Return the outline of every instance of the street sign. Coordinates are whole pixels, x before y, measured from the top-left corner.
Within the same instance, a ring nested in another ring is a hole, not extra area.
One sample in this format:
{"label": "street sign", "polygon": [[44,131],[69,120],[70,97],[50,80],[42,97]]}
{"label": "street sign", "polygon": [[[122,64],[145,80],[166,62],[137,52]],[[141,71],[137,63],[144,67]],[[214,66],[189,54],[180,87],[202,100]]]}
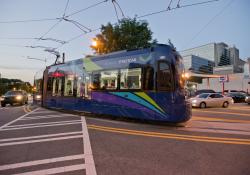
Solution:
{"label": "street sign", "polygon": [[224,83],[225,82],[229,82],[229,76],[228,75],[224,75],[224,76],[219,77],[219,82]]}

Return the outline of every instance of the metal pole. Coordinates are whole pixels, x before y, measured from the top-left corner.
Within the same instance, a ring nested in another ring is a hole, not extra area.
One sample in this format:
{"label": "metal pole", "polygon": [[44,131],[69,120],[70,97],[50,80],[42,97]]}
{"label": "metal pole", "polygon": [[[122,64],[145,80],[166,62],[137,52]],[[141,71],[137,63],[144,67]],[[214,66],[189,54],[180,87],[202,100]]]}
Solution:
{"label": "metal pole", "polygon": [[222,87],[222,95],[224,95],[224,89],[225,91],[224,86],[224,82],[223,80]]}

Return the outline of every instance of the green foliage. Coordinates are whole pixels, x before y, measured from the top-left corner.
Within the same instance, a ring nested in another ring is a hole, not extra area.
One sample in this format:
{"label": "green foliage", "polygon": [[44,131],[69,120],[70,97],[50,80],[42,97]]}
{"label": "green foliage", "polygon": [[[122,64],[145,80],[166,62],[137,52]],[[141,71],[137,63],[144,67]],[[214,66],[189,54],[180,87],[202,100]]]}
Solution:
{"label": "green foliage", "polygon": [[98,54],[104,54],[116,51],[129,49],[133,49],[145,47],[149,47],[153,44],[157,43],[157,41],[156,40],[152,40],[152,31],[149,29],[148,24],[146,21],[137,21],[136,18],[132,19],[126,19],[128,18],[118,21],[120,22],[112,26],[110,22],[106,26],[102,25],[101,30],[101,34],[97,34],[95,38],[93,40],[97,42],[97,46],[91,46],[92,49]]}
{"label": "green foliage", "polygon": [[1,78],[0,81],[0,95],[2,95],[7,92],[7,91],[12,90],[15,88],[17,90],[25,90],[27,92],[31,93],[32,91],[32,87],[30,83],[28,82],[24,82],[18,79],[13,79]]}

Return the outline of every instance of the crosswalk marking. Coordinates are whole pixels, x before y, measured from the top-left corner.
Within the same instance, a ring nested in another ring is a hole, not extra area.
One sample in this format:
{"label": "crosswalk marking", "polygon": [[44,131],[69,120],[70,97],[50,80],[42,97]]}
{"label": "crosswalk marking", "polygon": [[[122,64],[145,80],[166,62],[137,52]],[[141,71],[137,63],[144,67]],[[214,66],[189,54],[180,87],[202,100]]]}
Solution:
{"label": "crosswalk marking", "polygon": [[1,129],[0,131],[16,130],[25,129],[35,128],[44,127],[50,127],[57,126],[70,125],[81,124],[81,121],[76,121],[78,122],[73,122],[61,123],[55,124],[41,125],[30,126],[24,127],[26,126],[22,127],[18,127],[6,128]]}
{"label": "crosswalk marking", "polygon": [[54,134],[41,135],[35,136],[24,137],[12,138],[4,139],[0,139],[0,142],[4,142],[15,141],[21,140],[34,139],[40,138],[51,137],[67,135],[79,134],[83,133],[80,131],[78,132],[69,132]]}
{"label": "crosswalk marking", "polygon": [[13,174],[16,175],[46,175],[44,174],[48,175],[60,173],[70,172],[72,171],[81,170],[85,169],[85,164],[78,164],[80,165],[75,165],[60,167],[48,169],[42,170],[33,171],[24,173]]}
{"label": "crosswalk marking", "polygon": [[68,120],[70,121],[66,121],[54,122],[46,122],[40,123],[28,124],[14,125],[10,125],[5,128],[14,128],[19,127],[34,126],[40,125],[55,124],[65,123],[72,122],[79,122],[82,120]]}
{"label": "crosswalk marking", "polygon": [[29,113],[27,113],[12,121],[1,126],[0,129],[0,130],[5,127],[6,127],[15,122],[19,120],[32,113],[33,113],[39,109],[40,108],[38,108],[34,110]]}
{"label": "crosswalk marking", "polygon": [[1,142],[0,147],[5,146],[15,145],[26,144],[34,143],[45,142],[53,141],[64,140],[78,138],[82,138],[82,135],[78,135],[74,136],[60,137],[53,138],[43,139],[32,140],[15,142],[6,143],[2,143]]}
{"label": "crosswalk marking", "polygon": [[32,166],[44,164],[59,162],[71,160],[84,159],[84,154],[80,154],[76,155],[67,156],[52,158],[39,160],[24,162],[20,163],[10,164],[0,166],[0,170],[2,171],[3,170],[14,169],[19,168]]}

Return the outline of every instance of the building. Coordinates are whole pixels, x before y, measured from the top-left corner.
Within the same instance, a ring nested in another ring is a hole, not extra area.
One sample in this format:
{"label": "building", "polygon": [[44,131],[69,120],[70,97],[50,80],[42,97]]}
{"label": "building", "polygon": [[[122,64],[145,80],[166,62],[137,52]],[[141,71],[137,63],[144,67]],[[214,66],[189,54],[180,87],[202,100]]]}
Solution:
{"label": "building", "polygon": [[230,47],[226,44],[222,42],[219,43],[211,43],[193,48],[185,50],[180,52],[180,54],[184,57],[187,55],[194,55],[204,59],[210,60],[210,61],[214,62],[214,66],[215,66],[213,74],[237,73],[242,73],[243,71],[244,61],[239,58],[239,51],[235,46],[231,47]]}
{"label": "building", "polygon": [[[244,65],[244,72],[242,73],[228,73],[230,72],[224,73],[228,75],[229,79],[229,81],[224,83],[225,90],[231,90],[244,91],[250,93],[250,58],[248,58]],[[218,92],[221,92],[222,90],[222,84],[219,80],[219,78],[209,78],[209,82],[208,84],[208,79],[202,79],[202,83],[198,84],[197,85],[197,89],[212,89]],[[227,70],[233,69],[233,66],[225,66],[224,67],[224,72],[226,69],[226,67],[229,69]]]}
{"label": "building", "polygon": [[186,71],[190,71],[194,73],[203,74],[213,74],[213,72],[214,62],[198,56],[192,55],[185,55],[187,56],[183,56],[184,67]]}

